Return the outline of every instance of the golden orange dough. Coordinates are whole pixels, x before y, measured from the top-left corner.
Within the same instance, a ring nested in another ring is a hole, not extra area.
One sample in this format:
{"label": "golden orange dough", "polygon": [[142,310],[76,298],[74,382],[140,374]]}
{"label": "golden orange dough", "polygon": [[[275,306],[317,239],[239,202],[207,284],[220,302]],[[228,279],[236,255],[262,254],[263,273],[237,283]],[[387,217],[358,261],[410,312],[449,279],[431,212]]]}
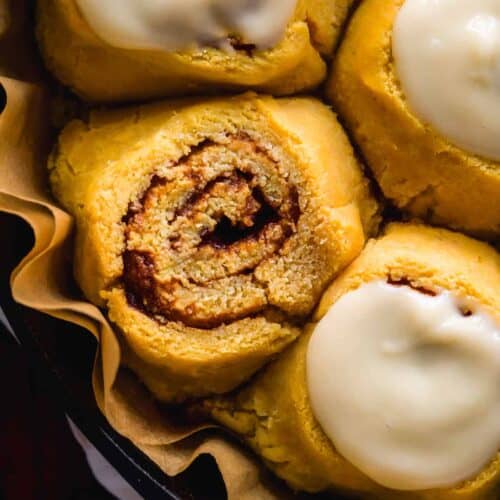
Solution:
{"label": "golden orange dough", "polygon": [[214,48],[202,48],[177,52],[129,50],[112,47],[99,39],[81,15],[74,0],[38,0],[37,38],[48,69],[62,82],[73,89],[83,99],[96,102],[141,100],[170,95],[200,94],[209,91],[252,89],[279,95],[291,94],[316,87],[326,77],[326,64],[324,60],[331,56],[353,0],[298,0],[294,17],[290,22],[283,40],[275,48],[255,52],[251,55],[239,50],[232,54]]}
{"label": "golden orange dough", "polygon": [[124,362],[138,374],[158,399],[169,401],[227,391],[238,385],[299,335],[301,326],[334,276],[361,252],[366,236],[378,223],[377,207],[347,139],[331,110],[313,98],[277,99],[249,94],[233,98],[172,101],[128,109],[92,113],[88,122],[72,121],[62,132],[49,164],[53,193],[76,220],[75,276],[88,299],[105,309],[124,338]]}
{"label": "golden orange dough", "polygon": [[500,164],[464,151],[453,145],[431,128],[420,121],[409,109],[397,80],[391,48],[393,23],[404,0],[364,0],[356,12],[335,58],[332,77],[327,85],[329,98],[334,104],[361,150],[383,191],[398,207],[416,216],[437,224],[447,226],[486,238],[497,238],[500,234],[500,211],[497,204],[500,199]]}
{"label": "golden orange dough", "polygon": [[[454,500],[497,499],[500,487],[500,452],[485,470],[475,478],[452,488],[412,492],[400,492],[383,488],[372,481],[342,457],[336,450],[315,419],[309,404],[306,380],[306,355],[308,342],[315,323],[307,328],[307,333],[260,373],[250,384],[234,395],[208,400],[203,404],[215,419],[238,434],[265,460],[266,464],[293,488],[313,492],[337,489],[353,490],[369,497],[384,499]],[[333,283],[324,295],[314,316],[314,322],[319,321],[339,298],[366,283],[379,279],[407,280],[415,287],[432,288],[441,287],[461,296],[472,297],[494,316],[500,319],[500,255],[488,245],[450,231],[411,224],[391,224],[380,239],[369,241],[363,252]]]}

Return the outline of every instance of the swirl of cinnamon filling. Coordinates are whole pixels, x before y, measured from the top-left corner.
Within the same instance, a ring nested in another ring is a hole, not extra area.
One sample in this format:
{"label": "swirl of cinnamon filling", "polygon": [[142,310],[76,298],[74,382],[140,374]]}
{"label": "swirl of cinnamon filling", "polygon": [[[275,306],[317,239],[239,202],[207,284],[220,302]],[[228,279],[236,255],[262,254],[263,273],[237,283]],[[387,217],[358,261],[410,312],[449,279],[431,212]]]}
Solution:
{"label": "swirl of cinnamon filling", "polygon": [[273,271],[270,265],[273,259],[283,248],[289,238],[296,233],[300,212],[298,189],[280,175],[278,164],[262,149],[248,137],[240,135],[223,144],[205,141],[169,169],[167,177],[154,176],[140,201],[131,204],[126,217],[126,251],[123,256],[124,269],[123,281],[129,303],[160,322],[179,321],[189,326],[200,328],[211,328],[280,306],[269,300],[267,287]]}

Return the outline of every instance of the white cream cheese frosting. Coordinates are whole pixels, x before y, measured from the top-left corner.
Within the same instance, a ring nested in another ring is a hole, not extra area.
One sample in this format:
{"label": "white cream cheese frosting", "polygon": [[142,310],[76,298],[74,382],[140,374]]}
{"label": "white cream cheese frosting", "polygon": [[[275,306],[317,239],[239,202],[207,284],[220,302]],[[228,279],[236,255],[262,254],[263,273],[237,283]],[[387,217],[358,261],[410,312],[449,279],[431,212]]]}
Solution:
{"label": "white cream cheese frosting", "polygon": [[500,160],[500,2],[496,0],[406,0],[398,13],[393,30],[393,53],[396,71],[409,106],[420,119],[431,126],[445,138],[465,151],[494,160]]}
{"label": "white cream cheese frosting", "polygon": [[466,305],[472,313],[463,313],[464,304],[449,292],[440,292],[434,297],[405,286],[395,286],[379,280],[365,285],[343,296],[333,305],[314,330],[307,352],[307,382],[312,410],[317,420],[338,451],[365,474],[381,485],[400,490],[418,490],[453,486],[476,475],[493,459],[500,448],[500,328],[493,318],[476,306]]}
{"label": "white cream cheese frosting", "polygon": [[176,51],[195,46],[213,45],[223,48],[230,48],[227,37],[234,36],[241,42],[254,45],[260,49],[272,47],[283,37],[287,24],[294,12],[298,0],[75,0],[83,16],[97,35],[110,45],[122,48],[131,49]]}

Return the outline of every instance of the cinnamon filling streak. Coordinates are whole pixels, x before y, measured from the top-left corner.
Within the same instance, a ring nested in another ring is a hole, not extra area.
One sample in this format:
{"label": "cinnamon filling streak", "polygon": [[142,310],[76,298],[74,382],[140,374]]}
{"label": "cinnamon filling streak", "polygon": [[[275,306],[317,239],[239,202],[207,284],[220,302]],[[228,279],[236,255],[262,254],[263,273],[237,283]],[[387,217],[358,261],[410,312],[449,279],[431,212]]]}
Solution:
{"label": "cinnamon filling streak", "polygon": [[199,328],[211,328],[261,312],[272,305],[267,300],[265,282],[259,279],[258,267],[274,258],[284,249],[288,239],[295,234],[301,213],[297,188],[290,181],[285,180],[279,164],[263,149],[247,136],[232,136],[223,144],[207,141],[194,148],[189,154],[167,169],[165,175],[153,177],[141,200],[131,203],[123,222],[126,226],[126,249],[123,255],[123,284],[130,304],[161,322],[178,321],[186,325]]}
{"label": "cinnamon filling streak", "polygon": [[[406,278],[395,279],[391,277],[387,278],[387,283],[393,286],[404,286],[408,287],[425,295],[432,296],[437,296],[439,292],[414,284],[410,279]],[[458,307],[459,312],[465,317],[468,317],[474,314],[474,313],[470,307],[464,304],[460,304]]]}

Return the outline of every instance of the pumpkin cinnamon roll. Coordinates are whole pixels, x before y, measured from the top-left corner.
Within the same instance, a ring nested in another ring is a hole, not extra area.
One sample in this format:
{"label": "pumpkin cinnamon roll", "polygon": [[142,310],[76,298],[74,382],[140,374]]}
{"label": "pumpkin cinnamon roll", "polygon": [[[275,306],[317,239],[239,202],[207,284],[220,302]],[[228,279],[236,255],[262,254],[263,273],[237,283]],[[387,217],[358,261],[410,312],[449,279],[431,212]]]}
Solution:
{"label": "pumpkin cinnamon roll", "polygon": [[361,254],[333,283],[325,293],[306,333],[239,392],[205,401],[204,406],[215,419],[241,436],[277,474],[294,488],[311,492],[338,489],[354,491],[368,498],[394,499],[459,500],[496,499],[500,490],[500,280],[500,256],[489,246],[456,233],[417,225],[391,224],[380,239],[370,241]]}
{"label": "pumpkin cinnamon roll", "polygon": [[62,82],[86,100],[100,102],[141,100],[164,96],[206,93],[210,91],[254,89],[278,95],[291,94],[313,88],[322,82],[326,74],[326,62],[331,56],[353,0],[266,0],[255,2],[244,0],[171,0],[160,2],[149,0],[121,0],[118,13],[116,2],[109,0],[39,0],[37,4],[37,38],[48,69]]}
{"label": "pumpkin cinnamon roll", "polygon": [[421,0],[364,0],[355,12],[335,59],[331,79],[327,86],[329,97],[346,124],[386,197],[390,198],[398,208],[433,224],[442,225],[486,239],[497,240],[500,235],[500,210],[494,200],[500,199],[500,17],[499,4],[494,0],[438,0],[430,2]]}
{"label": "pumpkin cinnamon roll", "polygon": [[124,339],[124,362],[135,371],[158,398],[168,401],[227,391],[239,384],[301,334],[301,326],[332,278],[362,250],[366,235],[377,223],[377,209],[348,142],[334,115],[320,102],[310,98],[281,100],[248,95],[229,99],[176,101],[123,110],[92,113],[89,122],[73,121],[63,131],[50,162],[52,189],[67,210],[75,216],[77,226],[75,272],[77,280],[88,299],[105,309]]}

